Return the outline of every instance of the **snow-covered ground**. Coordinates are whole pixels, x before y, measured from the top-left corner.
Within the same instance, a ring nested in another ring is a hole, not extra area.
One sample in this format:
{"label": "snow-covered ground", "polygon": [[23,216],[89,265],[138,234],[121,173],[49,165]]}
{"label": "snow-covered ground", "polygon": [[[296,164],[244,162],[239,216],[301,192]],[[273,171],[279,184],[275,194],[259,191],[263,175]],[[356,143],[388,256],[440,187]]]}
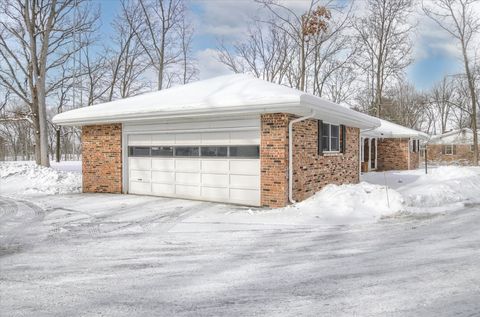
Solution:
{"label": "snow-covered ground", "polygon": [[79,162],[57,165],[50,169],[37,168],[32,163],[0,163],[0,315],[61,316],[230,315],[347,316],[474,316],[480,312],[480,194],[480,169],[466,167],[437,167],[425,175],[422,170],[402,172],[368,173],[358,185],[330,186],[310,199],[291,207],[271,210],[146,196],[79,193],[81,180]]}

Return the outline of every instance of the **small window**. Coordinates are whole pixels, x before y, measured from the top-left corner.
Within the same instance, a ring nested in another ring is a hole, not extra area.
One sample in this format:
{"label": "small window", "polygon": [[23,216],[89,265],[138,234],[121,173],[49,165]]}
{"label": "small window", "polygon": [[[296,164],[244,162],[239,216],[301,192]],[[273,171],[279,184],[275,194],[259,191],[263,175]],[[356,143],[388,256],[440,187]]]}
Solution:
{"label": "small window", "polygon": [[180,146],[175,148],[175,156],[179,156],[190,157],[199,156],[199,147],[185,146]]}
{"label": "small window", "polygon": [[151,148],[151,156],[168,157],[174,156],[173,155],[173,147],[171,146],[156,146],[152,147]]}
{"label": "small window", "polygon": [[453,145],[445,145],[444,147],[444,151],[446,155],[453,155]]}
{"label": "small window", "polygon": [[340,126],[338,125],[334,125],[326,123],[322,123],[322,134],[321,132],[322,140],[321,138],[322,145],[322,152],[339,152],[340,150]]}
{"label": "small window", "polygon": [[146,157],[150,156],[150,147],[132,146],[130,147],[129,148],[129,156],[134,157]]}
{"label": "small window", "polygon": [[201,156],[212,157],[226,157],[228,153],[228,148],[225,146],[221,146],[223,147],[201,147]]}
{"label": "small window", "polygon": [[259,146],[230,146],[229,151],[230,158],[231,157],[239,157],[254,158],[258,158],[259,156]]}

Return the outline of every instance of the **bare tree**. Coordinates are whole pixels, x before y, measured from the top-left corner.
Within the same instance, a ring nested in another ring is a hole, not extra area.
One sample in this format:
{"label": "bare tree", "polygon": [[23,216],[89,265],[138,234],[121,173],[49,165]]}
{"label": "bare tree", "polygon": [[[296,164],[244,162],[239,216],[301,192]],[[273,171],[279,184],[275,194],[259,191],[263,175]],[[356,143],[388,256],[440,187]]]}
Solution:
{"label": "bare tree", "polygon": [[296,50],[295,54],[299,56],[297,69],[290,67],[291,75],[289,85],[300,90],[305,90],[306,86],[307,64],[307,59],[316,47],[310,40],[315,37],[327,32],[330,18],[331,20],[331,12],[327,5],[321,3],[317,0],[311,0],[307,8],[303,14],[299,14],[282,3],[270,0],[256,0],[276,18],[263,22],[271,24],[279,29],[290,38]]}
{"label": "bare tree", "polygon": [[455,96],[455,89],[453,81],[448,78],[449,77],[444,77],[440,82],[433,86],[429,94],[429,103],[430,107],[434,110],[435,115],[438,119],[440,127],[440,133],[445,133],[447,130],[447,126],[449,122],[450,118],[452,114],[453,100]]}
{"label": "bare tree", "polygon": [[423,4],[423,9],[426,15],[451,36],[457,40],[460,45],[464,68],[467,81],[471,103],[471,125],[473,132],[474,164],[478,166],[478,145],[477,122],[477,96],[474,73],[472,71],[472,57],[473,42],[480,32],[480,17],[473,7],[479,1],[473,0],[438,0],[429,5]]}
{"label": "bare tree", "polygon": [[[71,57],[80,46],[73,49],[71,44],[75,34],[90,31],[98,16],[92,15],[88,9],[86,0],[14,0],[0,2],[0,15],[2,19],[0,23],[0,54],[2,58],[0,70],[0,84],[5,87],[21,99],[30,109],[30,115],[35,130],[36,156],[37,163],[49,167],[48,147],[47,102],[47,95],[66,78],[62,78],[55,82],[50,82],[47,77]],[[77,17],[73,19],[74,10],[77,10]]]}
{"label": "bare tree", "polygon": [[288,36],[283,32],[271,24],[264,25],[257,21],[248,28],[247,40],[233,44],[233,50],[228,49],[224,43],[220,43],[218,60],[236,73],[250,73],[259,78],[269,81],[281,84],[289,67],[292,60],[292,46]]}
{"label": "bare tree", "polygon": [[394,86],[388,90],[389,99],[385,98],[383,106],[383,117],[397,123],[411,128],[418,129],[422,126],[422,121],[426,119],[425,114],[428,108],[428,104],[425,96],[417,91],[413,85],[404,80],[401,80]]}
{"label": "bare tree", "polygon": [[362,2],[366,9],[366,14],[357,18],[353,24],[357,32],[359,44],[361,49],[361,58],[358,64],[367,77],[368,89],[371,89],[370,96],[371,103],[370,112],[375,113],[379,118],[381,115],[381,110],[383,94],[387,84],[390,79],[401,77],[405,68],[411,63],[410,53],[412,46],[409,36],[414,26],[409,23],[408,19],[412,12],[412,0],[367,0]]}
{"label": "bare tree", "polygon": [[[186,17],[186,7],[183,0],[138,0],[134,6],[128,10],[125,9],[125,2],[123,5],[127,20],[135,34],[139,42],[148,58],[150,65],[157,72],[157,89],[160,90],[166,87],[164,80],[167,74],[167,70],[170,65],[177,63],[182,54],[181,45],[178,40],[176,31],[187,25],[183,22]],[[135,21],[135,17],[140,18],[140,21]]]}

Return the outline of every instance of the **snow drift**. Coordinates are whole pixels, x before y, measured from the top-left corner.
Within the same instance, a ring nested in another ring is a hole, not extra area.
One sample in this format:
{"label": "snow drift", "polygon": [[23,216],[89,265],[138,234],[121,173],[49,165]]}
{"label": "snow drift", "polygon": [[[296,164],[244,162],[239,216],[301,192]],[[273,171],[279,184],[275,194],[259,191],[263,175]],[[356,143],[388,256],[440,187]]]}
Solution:
{"label": "snow drift", "polygon": [[67,172],[60,170],[38,166],[32,162],[2,162],[0,165],[0,194],[49,194],[47,195],[60,194],[77,193],[81,191],[81,174],[76,172]]}

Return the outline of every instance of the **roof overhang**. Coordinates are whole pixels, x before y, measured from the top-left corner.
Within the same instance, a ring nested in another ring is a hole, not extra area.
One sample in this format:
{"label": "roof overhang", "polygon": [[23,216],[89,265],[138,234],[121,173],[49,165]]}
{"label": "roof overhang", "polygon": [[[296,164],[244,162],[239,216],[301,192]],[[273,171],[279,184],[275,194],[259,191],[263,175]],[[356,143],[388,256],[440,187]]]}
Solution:
{"label": "roof overhang", "polygon": [[216,117],[233,117],[243,115],[259,115],[263,113],[289,113],[300,116],[304,116],[310,114],[314,109],[315,113],[315,118],[323,120],[330,123],[341,124],[362,129],[373,128],[380,126],[379,120],[355,111],[324,100],[320,100],[306,96],[302,96],[300,104],[298,101],[272,104],[260,104],[240,105],[216,108],[187,109],[171,111],[156,111],[133,113],[117,114],[113,116],[106,114],[93,117],[89,116],[84,116],[81,111],[74,117],[71,112],[69,116],[56,115],[52,121],[56,124],[63,125],[78,126],[102,124],[117,123],[145,123],[171,119],[193,118],[198,119]]}

